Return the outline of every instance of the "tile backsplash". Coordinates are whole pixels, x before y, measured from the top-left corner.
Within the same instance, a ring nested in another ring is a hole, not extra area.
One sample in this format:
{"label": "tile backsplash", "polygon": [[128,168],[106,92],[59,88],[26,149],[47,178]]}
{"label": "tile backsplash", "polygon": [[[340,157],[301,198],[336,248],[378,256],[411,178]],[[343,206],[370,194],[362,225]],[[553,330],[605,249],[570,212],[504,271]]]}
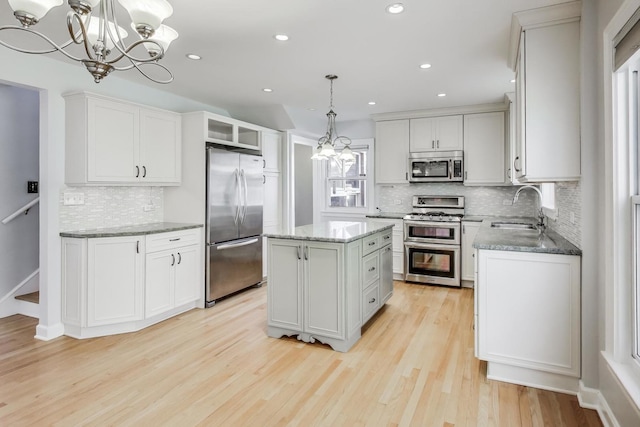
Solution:
{"label": "tile backsplash", "polygon": [[548,220],[548,227],[557,232],[579,248],[581,248],[581,187],[580,182],[557,182],[555,189],[556,207],[558,210],[558,216],[556,220]]}
{"label": "tile backsplash", "polygon": [[[163,187],[65,187],[61,192],[59,197],[60,209],[60,231],[72,231],[107,228],[163,221]],[[84,193],[84,205],[64,205],[64,192],[79,193]],[[153,206],[152,210],[145,212],[144,206]]]}
{"label": "tile backsplash", "polygon": [[412,208],[412,195],[449,195],[465,197],[465,215],[536,216],[538,201],[535,192],[528,190],[522,192],[516,204],[511,204],[514,195],[518,188],[513,186],[493,187],[477,187],[465,186],[460,183],[426,183],[422,184],[390,185],[376,185],[376,192],[377,206],[384,212],[410,212]]}

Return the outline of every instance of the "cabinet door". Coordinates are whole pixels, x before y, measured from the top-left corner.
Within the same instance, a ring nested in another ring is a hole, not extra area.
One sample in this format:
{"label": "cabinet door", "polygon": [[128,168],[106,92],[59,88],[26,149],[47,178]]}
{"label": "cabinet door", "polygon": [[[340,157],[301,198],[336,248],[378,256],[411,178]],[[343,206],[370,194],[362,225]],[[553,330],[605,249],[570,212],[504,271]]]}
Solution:
{"label": "cabinet door", "polygon": [[200,276],[200,272],[201,260],[199,246],[197,245],[190,246],[179,248],[174,251],[176,255],[177,259],[175,267],[175,277],[173,306],[176,307],[199,299],[200,290],[205,285],[199,280]]}
{"label": "cabinet door", "polygon": [[474,280],[474,250],[472,245],[476,235],[481,225],[479,222],[463,222],[462,227],[461,252],[462,250],[461,259],[461,279],[472,281]]}
{"label": "cabinet door", "polygon": [[181,177],[181,120],[179,115],[158,111],[141,109],[140,114],[140,158],[139,162],[140,174],[140,181],[147,183],[180,183]]}
{"label": "cabinet door", "polygon": [[144,250],[143,240],[136,236],[128,237],[104,238],[89,239],[88,244],[87,326],[98,326],[138,320],[142,319],[143,309],[143,298],[144,258],[142,254]]}
{"label": "cabinet door", "polygon": [[302,287],[303,277],[302,242],[298,241],[274,239],[270,238],[268,243],[269,247],[268,254],[268,284],[267,288],[268,298],[268,325],[303,332],[303,318],[302,314],[303,300],[303,291]]}
{"label": "cabinet door", "polygon": [[262,153],[264,164],[264,172],[280,172],[280,156],[281,138],[279,133],[266,132],[262,132]]}
{"label": "cabinet door", "polygon": [[[525,101],[524,97],[525,91],[525,67],[526,59],[524,55],[520,55],[516,67],[516,90],[515,94],[516,112],[516,127],[515,156],[512,165],[515,178],[519,181],[526,173],[526,159],[525,155],[526,151],[525,125],[524,124],[525,116],[524,112],[525,106]],[[524,37],[521,37],[520,44],[520,53],[524,48]]]}
{"label": "cabinet door", "polygon": [[422,118],[420,119],[410,119],[410,152],[436,151],[436,118]]}
{"label": "cabinet door", "polygon": [[393,262],[394,261],[393,254],[393,249],[391,245],[387,245],[380,250],[380,263],[381,267],[380,276],[380,303],[383,304],[393,295]]}
{"label": "cabinet door", "polygon": [[505,179],[505,173],[504,169],[505,163],[504,112],[499,112],[464,115],[464,164],[465,170],[464,185],[504,185]]}
{"label": "cabinet door", "polygon": [[516,185],[520,184],[517,178],[515,169],[514,168],[514,162],[516,157],[517,133],[516,127],[517,117],[517,108],[515,91],[506,94],[509,101],[509,108],[507,114],[508,116],[505,142],[506,172],[506,183],[510,183]]}
{"label": "cabinet door", "polygon": [[580,257],[576,256],[485,250],[480,250],[478,264],[478,321],[479,355],[480,359],[547,372],[580,377]]}
{"label": "cabinet door", "polygon": [[375,164],[375,175],[376,183],[408,183],[407,170],[409,151],[409,120],[394,120],[392,121],[384,121],[376,123]]}
{"label": "cabinet door", "polygon": [[136,175],[141,172],[135,168],[139,165],[139,107],[98,99],[88,98],[87,103],[88,112],[87,117],[87,151],[88,161],[87,170],[89,182],[132,182],[137,181]]}
{"label": "cabinet door", "polygon": [[177,260],[175,255],[171,250],[152,253],[146,255],[145,297],[145,317],[147,318],[167,311],[173,307],[173,284],[175,271],[175,267]]}
{"label": "cabinet door", "polygon": [[282,197],[280,175],[279,173],[264,173],[264,194],[263,217],[263,227],[270,227],[279,226],[281,223],[281,217],[280,210]]}
{"label": "cabinet door", "polygon": [[463,115],[455,115],[452,116],[437,117],[436,137],[435,146],[438,151],[444,151],[463,150]]}
{"label": "cabinet door", "polygon": [[343,245],[318,242],[309,242],[304,249],[304,331],[311,334],[315,333],[321,336],[341,339],[345,338],[344,327],[344,299],[343,260]]}

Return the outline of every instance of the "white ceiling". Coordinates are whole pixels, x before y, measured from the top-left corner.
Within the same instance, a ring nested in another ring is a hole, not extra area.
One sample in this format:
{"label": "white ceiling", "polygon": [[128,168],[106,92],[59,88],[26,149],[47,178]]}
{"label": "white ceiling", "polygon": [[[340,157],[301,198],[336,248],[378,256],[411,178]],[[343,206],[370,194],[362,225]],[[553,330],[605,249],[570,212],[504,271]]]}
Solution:
{"label": "white ceiling", "polygon": [[[514,91],[512,71],[507,66],[508,42],[512,13],[563,2],[556,0],[400,0],[405,6],[405,12],[396,16],[386,13],[385,8],[392,0],[235,0],[231,1],[171,0],[175,13],[164,22],[178,31],[180,36],[171,46],[163,62],[175,74],[175,81],[161,89],[228,110],[240,119],[244,109],[284,107],[288,110],[324,118],[329,102],[329,83],[323,76],[331,73],[339,76],[334,85],[334,103],[339,121],[363,119],[377,113],[501,102],[505,92]],[[54,9],[35,28],[58,36],[56,40],[64,39],[66,0],[64,6]],[[0,25],[13,24],[12,12],[7,2],[3,0],[0,4]],[[132,70],[118,75],[154,86]],[[201,61],[189,61],[184,55],[191,51],[204,57]],[[279,43],[272,36],[279,33],[287,34],[291,40]],[[418,66],[426,62],[432,64],[432,69],[422,70]],[[436,96],[441,92],[448,94],[444,99]],[[265,87],[273,89],[272,93],[262,92]],[[127,40],[135,40],[132,30]]]}

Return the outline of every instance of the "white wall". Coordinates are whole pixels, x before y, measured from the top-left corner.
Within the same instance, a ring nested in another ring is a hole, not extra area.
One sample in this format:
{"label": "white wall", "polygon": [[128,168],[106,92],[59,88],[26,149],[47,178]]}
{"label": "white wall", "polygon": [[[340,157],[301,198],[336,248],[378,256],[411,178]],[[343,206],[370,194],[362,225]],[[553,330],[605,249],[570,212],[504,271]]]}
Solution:
{"label": "white wall", "polygon": [[65,115],[63,93],[80,90],[84,90],[169,110],[180,112],[205,110],[224,115],[228,115],[225,111],[217,107],[203,104],[162,91],[161,85],[147,86],[130,82],[119,77],[118,72],[114,72],[99,84],[95,84],[82,64],[62,62],[43,55],[28,55],[15,52],[5,48],[0,48],[0,82],[21,85],[40,90],[40,194],[41,198],[40,209],[40,323],[37,328],[36,337],[43,339],[51,339],[64,333],[61,321],[61,274],[59,196],[64,187],[64,167]]}
{"label": "white wall", "polygon": [[[39,95],[37,91],[14,87],[0,85],[0,219],[3,219],[37,197],[38,194],[27,194],[27,181],[38,181],[39,141]],[[0,299],[7,294],[38,268],[39,262],[39,238],[38,225],[39,208],[37,204],[25,215],[21,215],[5,225],[0,223],[0,287]]]}
{"label": "white wall", "polygon": [[313,189],[313,161],[310,159],[315,148],[302,144],[294,144],[294,175],[295,205],[295,226],[307,225],[313,223],[313,202],[314,198]]}

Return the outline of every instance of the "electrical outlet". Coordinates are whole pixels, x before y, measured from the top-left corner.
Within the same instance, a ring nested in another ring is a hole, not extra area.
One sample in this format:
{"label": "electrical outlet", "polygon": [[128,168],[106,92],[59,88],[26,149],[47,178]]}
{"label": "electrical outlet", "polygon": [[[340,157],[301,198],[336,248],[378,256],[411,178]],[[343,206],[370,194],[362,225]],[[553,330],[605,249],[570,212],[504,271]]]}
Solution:
{"label": "electrical outlet", "polygon": [[84,200],[84,193],[77,193],[65,192],[63,195],[63,204],[66,205],[84,205],[85,201]]}
{"label": "electrical outlet", "polygon": [[569,220],[571,224],[575,224],[575,214],[574,212],[570,212],[569,215]]}
{"label": "electrical outlet", "polygon": [[502,203],[504,207],[505,206],[511,206],[513,203],[511,199],[503,199]]}
{"label": "electrical outlet", "polygon": [[394,202],[395,205],[402,205],[402,199],[395,199]]}
{"label": "electrical outlet", "polygon": [[143,211],[146,212],[152,211],[155,210],[155,206],[153,205],[144,205],[143,207]]}

